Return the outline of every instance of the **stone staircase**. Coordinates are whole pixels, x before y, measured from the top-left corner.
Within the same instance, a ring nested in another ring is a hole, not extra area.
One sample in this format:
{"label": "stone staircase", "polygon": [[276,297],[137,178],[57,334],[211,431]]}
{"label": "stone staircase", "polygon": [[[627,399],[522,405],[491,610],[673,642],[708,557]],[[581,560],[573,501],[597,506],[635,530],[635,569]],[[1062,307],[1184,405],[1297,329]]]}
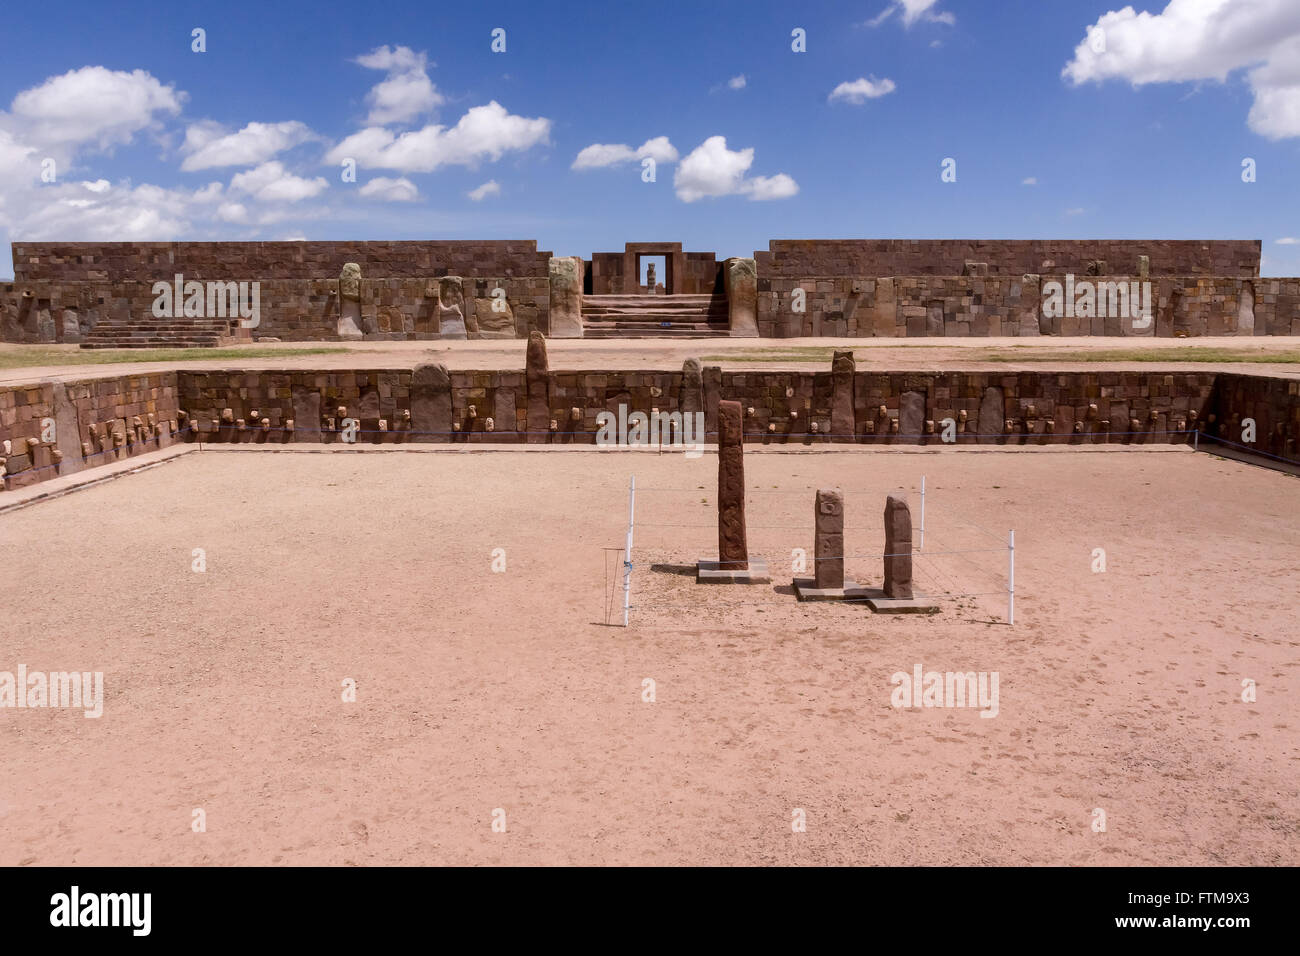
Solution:
{"label": "stone staircase", "polygon": [[85,349],[178,348],[212,347],[244,340],[236,332],[237,320],[218,318],[159,318],[148,315],[110,316],[102,317],[87,334],[80,347]]}
{"label": "stone staircase", "polygon": [[583,338],[687,338],[727,336],[729,332],[726,297],[703,294],[680,295],[585,295],[582,302]]}

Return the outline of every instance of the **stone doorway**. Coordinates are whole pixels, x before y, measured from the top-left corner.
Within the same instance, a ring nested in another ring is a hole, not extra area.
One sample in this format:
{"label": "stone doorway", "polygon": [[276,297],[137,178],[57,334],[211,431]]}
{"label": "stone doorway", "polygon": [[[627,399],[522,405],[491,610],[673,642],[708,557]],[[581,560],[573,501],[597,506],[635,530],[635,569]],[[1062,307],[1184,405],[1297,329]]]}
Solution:
{"label": "stone doorway", "polygon": [[668,295],[669,284],[667,280],[667,256],[638,255],[639,284],[647,295]]}

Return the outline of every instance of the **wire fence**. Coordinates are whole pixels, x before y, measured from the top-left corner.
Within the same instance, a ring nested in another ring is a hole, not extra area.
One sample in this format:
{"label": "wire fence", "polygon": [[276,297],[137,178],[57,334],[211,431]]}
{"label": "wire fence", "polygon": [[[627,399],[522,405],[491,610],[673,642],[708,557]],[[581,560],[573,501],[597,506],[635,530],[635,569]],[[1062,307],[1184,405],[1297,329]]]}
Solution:
{"label": "wire fence", "polygon": [[[802,573],[815,574],[816,561],[876,560],[883,564],[886,558],[910,556],[918,593],[948,600],[1002,598],[1006,606],[1001,619],[1014,626],[1014,530],[1002,536],[970,523],[957,521],[940,512],[941,538],[936,537],[933,513],[927,522],[926,478],[921,477],[919,521],[912,529],[916,545],[911,551],[892,553],[846,548],[844,554],[815,556],[815,548],[792,544],[815,535],[815,523],[746,523],[748,549],[753,561],[758,554],[789,552],[792,579]],[[708,552],[717,535],[717,521],[655,520],[665,504],[681,509],[681,496],[708,490],[700,487],[636,486],[634,475],[629,482],[627,543],[623,549],[606,549],[617,553],[622,574],[623,624],[627,626],[632,611],[661,609],[668,604],[649,601],[632,603],[634,572],[673,569],[679,574],[684,566],[670,564],[669,557],[698,546],[700,553]],[[718,600],[710,593],[709,608],[791,606],[791,599],[773,596],[750,600]],[[808,489],[747,489],[745,495],[770,502],[772,496],[788,496],[811,503],[816,491]],[[633,560],[633,529],[643,534],[662,530],[683,540],[675,546],[654,543],[638,546]],[[884,540],[883,523],[844,524],[844,536]],[[862,604],[878,598],[861,596],[853,591],[835,603]],[[880,491],[841,491],[846,499],[864,496],[879,501]],[[615,603],[606,598],[606,623],[613,623]],[[607,563],[606,593],[617,587]],[[777,595],[788,585],[773,585]],[[641,513],[637,509],[638,495],[641,499]],[[907,492],[915,489],[900,488],[892,490]],[[702,503],[710,503],[707,492]]]}

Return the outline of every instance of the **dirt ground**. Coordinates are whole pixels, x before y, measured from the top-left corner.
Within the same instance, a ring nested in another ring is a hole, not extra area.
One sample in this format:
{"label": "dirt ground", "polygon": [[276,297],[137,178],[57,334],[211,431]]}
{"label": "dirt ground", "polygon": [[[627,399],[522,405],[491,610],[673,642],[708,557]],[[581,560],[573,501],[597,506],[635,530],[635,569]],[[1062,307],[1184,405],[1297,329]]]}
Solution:
{"label": "dirt ground", "polygon": [[[1300,864],[1298,479],[1186,450],[900,451],[746,452],[751,551],[772,561],[771,586],[697,586],[684,569],[716,548],[716,459],[630,453],[311,454],[209,451],[0,516],[9,562],[0,589],[6,616],[0,669],[104,671],[103,717],[59,709],[0,709],[0,864]],[[873,616],[864,606],[799,605],[789,594],[791,549],[812,547],[813,490],[837,485],[846,491],[847,573],[867,585],[880,585],[884,494],[908,488],[917,524],[920,476],[927,476],[927,557],[917,559],[917,584],[942,600],[936,617]],[[967,708],[895,709],[891,674],[924,670],[999,673],[998,716]],[[611,565],[626,533],[628,476],[638,483],[631,628],[606,626]],[[1006,625],[1006,530],[1016,529],[1016,623]],[[1241,701],[1245,678],[1257,683],[1257,702]],[[494,809],[505,810],[506,833],[492,832]],[[341,700],[346,678],[356,680],[356,702]],[[192,832],[193,810],[205,811],[206,832]],[[1105,549],[1107,571],[1093,572],[1095,548]],[[804,810],[807,832],[792,832],[794,810]],[[504,548],[505,572],[491,571],[495,548]],[[195,548],[205,549],[206,571],[192,571]],[[1106,832],[1093,832],[1094,810],[1105,811]]]}

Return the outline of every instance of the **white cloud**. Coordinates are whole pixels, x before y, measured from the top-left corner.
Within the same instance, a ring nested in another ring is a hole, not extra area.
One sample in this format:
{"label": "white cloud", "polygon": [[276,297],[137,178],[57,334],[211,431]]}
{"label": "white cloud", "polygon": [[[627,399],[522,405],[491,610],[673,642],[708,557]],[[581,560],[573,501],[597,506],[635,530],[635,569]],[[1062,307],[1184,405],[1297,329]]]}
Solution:
{"label": "white cloud", "polygon": [[730,89],[737,90],[745,88],[747,84],[747,80],[746,75],[742,74],[729,79],[727,84]]}
{"label": "white cloud", "polygon": [[391,178],[377,177],[367,182],[359,191],[361,196],[391,202],[404,202],[416,200],[419,196],[417,187],[407,177]]}
{"label": "white cloud", "polygon": [[102,193],[108,190],[111,186],[109,180],[99,179],[94,181],[82,181],[80,185],[89,191],[96,193]]}
{"label": "white cloud", "polygon": [[1065,210],[1065,216],[1075,216],[1083,214],[1086,210],[1082,207],[1073,207]]}
{"label": "white cloud", "polygon": [[1028,177],[1022,180],[1022,185],[1030,186],[1034,186],[1038,184],[1038,180],[1034,177]]}
{"label": "white cloud", "polygon": [[1103,14],[1088,30],[1061,74],[1072,85],[1116,79],[1126,80],[1136,87],[1151,83],[1176,83],[1215,80],[1224,83],[1233,72],[1244,69],[1255,100],[1247,118],[1249,129],[1270,140],[1300,136],[1300,5],[1293,0],[1171,0],[1160,14],[1138,13],[1130,6]]}
{"label": "white cloud", "polygon": [[1292,237],[1285,237],[1275,240],[1275,243],[1281,245],[1300,245],[1300,238]]}
{"label": "white cloud", "polygon": [[727,149],[725,137],[715,134],[682,159],[674,175],[674,187],[679,200],[693,202],[703,198],[731,195],[746,195],[755,200],[786,198],[797,193],[798,187],[794,180],[786,174],[746,179],[745,174],[753,163],[754,148],[734,151]]}
{"label": "white cloud", "polygon": [[391,49],[386,45],[356,58],[355,62],[367,68],[386,71],[388,76],[371,90],[366,97],[371,109],[366,121],[370,125],[383,125],[406,122],[433,111],[446,100],[438,93],[427,73],[428,62],[425,52],[418,53],[402,45]]}
{"label": "white cloud", "polygon": [[869,78],[860,78],[854,81],[840,83],[831,93],[828,98],[829,101],[843,100],[855,104],[861,104],[867,100],[882,97],[896,90],[896,84],[890,79],[875,80],[874,75]]}
{"label": "white cloud", "polygon": [[636,158],[636,153],[631,146],[624,144],[593,144],[580,151],[571,166],[572,169],[579,169],[600,168],[631,161]]}
{"label": "white cloud", "polygon": [[219,221],[231,223],[246,223],[249,218],[247,209],[242,203],[232,202],[226,202],[219,205],[214,217]]}
{"label": "white cloud", "polygon": [[280,152],[318,137],[304,124],[296,120],[276,123],[251,122],[236,133],[229,133],[219,124],[211,122],[193,123],[187,129],[181,152],[187,154],[181,165],[181,170],[190,171],[229,166],[252,166],[264,162]]}
{"label": "white cloud", "polygon": [[648,140],[637,149],[625,144],[593,144],[580,151],[570,168],[577,170],[606,167],[651,157],[657,163],[667,163],[677,161],[679,153],[666,136],[659,136]]}
{"label": "white cloud", "polygon": [[918,21],[934,22],[949,25],[955,25],[955,16],[949,12],[932,10],[940,0],[897,0],[891,3],[878,15],[865,24],[875,28],[895,14],[899,14],[904,26],[909,28]]}
{"label": "white cloud", "polygon": [[501,189],[498,183],[494,180],[490,180],[467,193],[468,198],[476,202],[482,201],[485,197],[500,195]]}
{"label": "white cloud", "polygon": [[328,187],[327,181],[322,177],[311,179],[302,178],[288,172],[280,161],[268,161],[251,170],[234,175],[230,184],[230,191],[246,193],[258,201],[267,202],[295,202],[316,196]]}
{"label": "white cloud", "polygon": [[13,100],[10,113],[0,118],[36,148],[93,144],[103,148],[126,143],[139,131],[156,127],[161,116],[179,114],[185,94],[161,83],[146,71],[113,71],[101,66],[87,66],[46,80],[39,86],[20,92]]}
{"label": "white cloud", "polygon": [[495,100],[486,105],[470,108],[454,127],[432,125],[396,136],[382,127],[368,127],[346,138],[327,154],[326,162],[337,164],[349,156],[366,167],[394,169],[403,172],[430,172],[444,165],[474,166],[484,160],[496,161],[508,151],[523,151],[549,140],[551,121],[545,118],[528,118],[511,114]]}
{"label": "white cloud", "polygon": [[179,114],[185,95],[171,86],[165,86],[142,69],[127,73],[98,66],[82,66],[15,95],[7,120],[21,131],[24,138],[37,147],[64,146],[95,143],[102,148],[128,142],[139,131],[156,126],[160,116]]}

